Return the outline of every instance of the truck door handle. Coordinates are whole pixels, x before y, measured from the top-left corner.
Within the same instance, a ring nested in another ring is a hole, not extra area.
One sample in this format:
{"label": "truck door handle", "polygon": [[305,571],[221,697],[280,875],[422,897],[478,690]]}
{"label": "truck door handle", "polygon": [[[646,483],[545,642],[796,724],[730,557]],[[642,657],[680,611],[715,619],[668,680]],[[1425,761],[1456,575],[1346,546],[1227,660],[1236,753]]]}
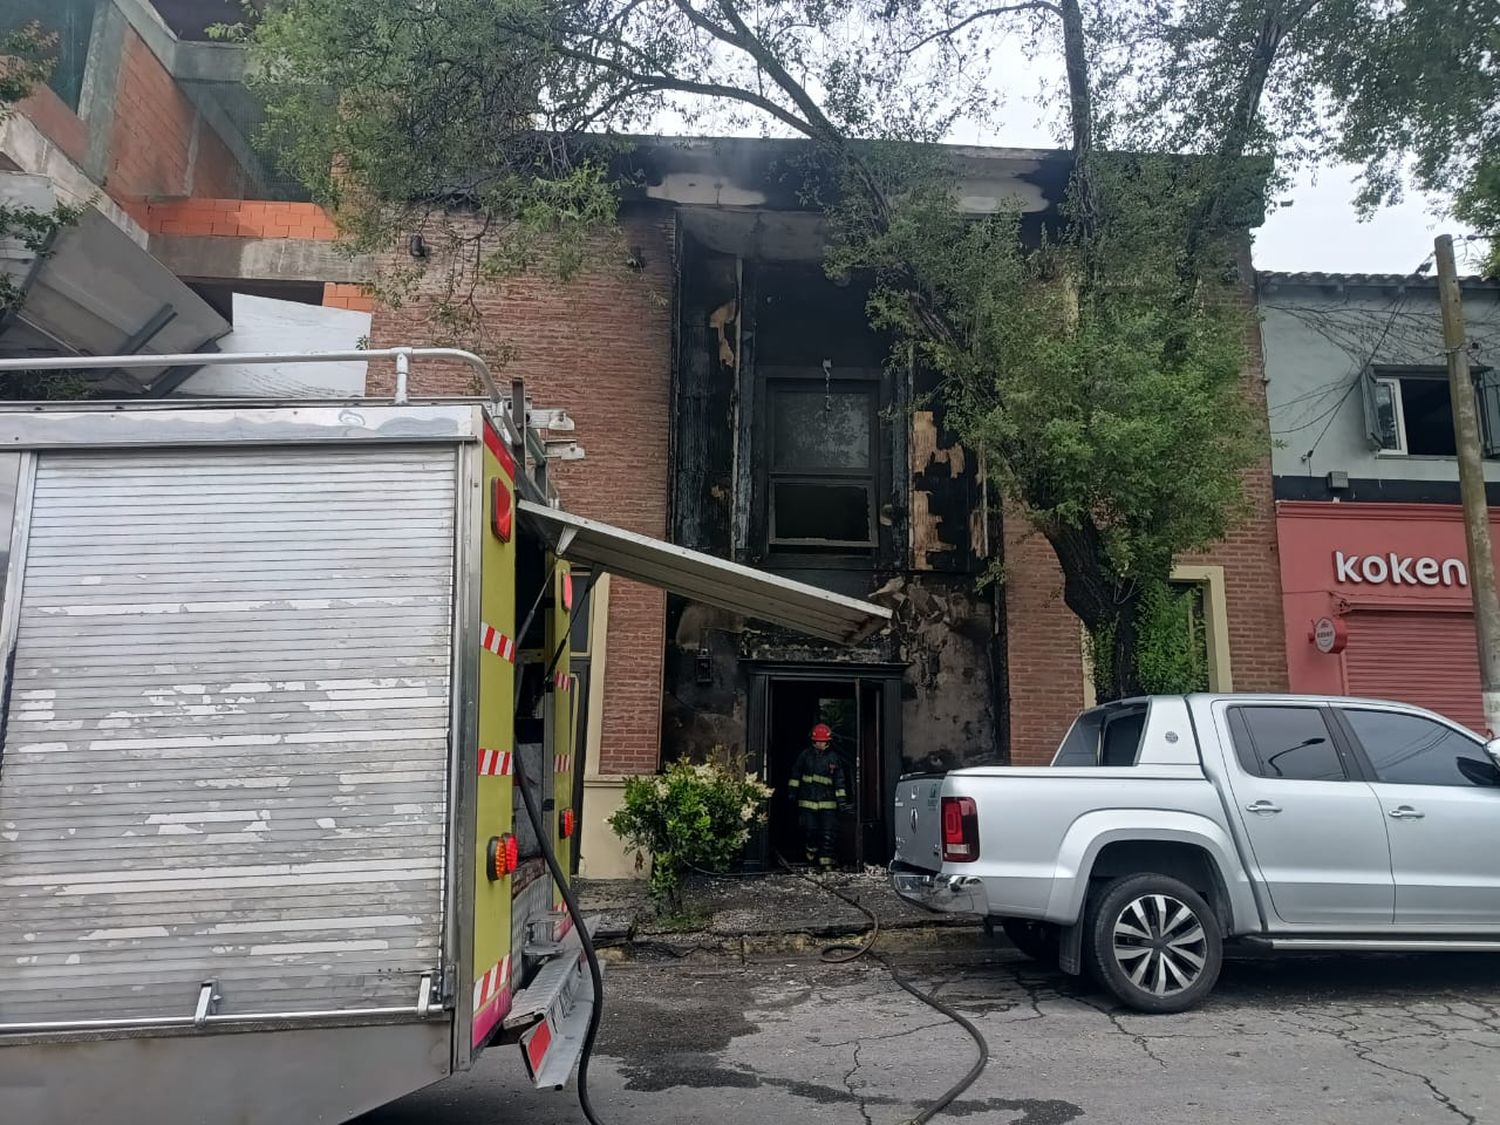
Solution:
{"label": "truck door handle", "polygon": [[1424,818],[1425,814],[1408,805],[1402,805],[1389,810],[1388,815],[1393,818],[1400,819],[1419,819]]}
{"label": "truck door handle", "polygon": [[1282,811],[1281,807],[1274,804],[1267,800],[1259,800],[1246,806],[1246,811],[1259,814],[1273,814]]}

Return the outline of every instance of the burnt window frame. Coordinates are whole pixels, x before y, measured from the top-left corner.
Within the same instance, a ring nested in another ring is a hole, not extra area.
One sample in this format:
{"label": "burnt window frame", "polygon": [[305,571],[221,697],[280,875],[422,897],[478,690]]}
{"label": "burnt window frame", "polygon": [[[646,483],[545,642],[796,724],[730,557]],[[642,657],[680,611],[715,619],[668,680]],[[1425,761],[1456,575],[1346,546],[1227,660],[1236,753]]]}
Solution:
{"label": "burnt window frame", "polygon": [[[757,483],[760,500],[760,545],[765,554],[783,558],[835,559],[839,557],[873,559],[882,547],[881,500],[885,470],[882,447],[883,413],[889,392],[882,371],[859,368],[776,367],[761,368],[758,393],[762,425],[757,428]],[[789,468],[775,468],[776,395],[780,392],[819,394],[826,389],[837,394],[861,394],[866,398],[870,440],[868,465],[864,470]],[[867,496],[868,537],[864,540],[778,537],[775,533],[775,485],[791,483],[864,485]]]}

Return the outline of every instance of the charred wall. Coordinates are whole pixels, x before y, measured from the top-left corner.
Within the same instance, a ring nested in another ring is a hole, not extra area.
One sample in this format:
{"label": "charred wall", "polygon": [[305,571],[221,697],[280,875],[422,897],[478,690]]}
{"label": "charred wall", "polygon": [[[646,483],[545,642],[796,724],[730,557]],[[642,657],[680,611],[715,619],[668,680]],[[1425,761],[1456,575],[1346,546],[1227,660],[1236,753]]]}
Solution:
{"label": "charred wall", "polygon": [[[832,678],[884,669],[900,678],[900,757],[905,768],[950,767],[1003,760],[1006,741],[1004,635],[996,598],[981,586],[999,524],[990,509],[983,468],[950,427],[932,377],[891,361],[892,343],[869,329],[865,307],[869,289],[856,278],[839,285],[824,276],[819,262],[768,262],[711,248],[683,236],[674,398],[673,531],[675,542],[840,592],[876,600],[894,609],[894,628],[855,647],[823,644],[674,597],[669,600],[663,718],[663,757],[704,756],[717,745],[753,754],[752,681],[758,672],[813,669]],[[879,402],[870,476],[874,524],[867,545],[778,544],[770,526],[771,438],[766,386],[804,379],[815,402],[822,388],[869,386]]]}

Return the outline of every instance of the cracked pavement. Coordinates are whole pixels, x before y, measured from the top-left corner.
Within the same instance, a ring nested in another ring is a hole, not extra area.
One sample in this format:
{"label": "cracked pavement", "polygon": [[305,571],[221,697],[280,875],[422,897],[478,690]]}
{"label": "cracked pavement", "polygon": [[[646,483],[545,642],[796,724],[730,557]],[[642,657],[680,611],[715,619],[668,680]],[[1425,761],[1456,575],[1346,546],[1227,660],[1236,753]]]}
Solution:
{"label": "cracked pavement", "polygon": [[[1500,957],[1481,955],[1324,957],[1229,961],[1216,993],[1197,1011],[1171,1017],[1130,1013],[1078,980],[1037,967],[1010,950],[999,950],[889,955],[905,975],[973,1019],[990,1043],[991,1062],[979,1080],[939,1117],[1006,1125],[1139,1125],[1203,1125],[1222,1122],[1305,1122],[1320,1125],[1500,1125]],[[748,962],[710,959],[612,965],[606,975],[607,1010],[590,1083],[595,1108],[608,1125],[731,1124],[808,1120],[851,1125],[895,1125],[908,1119],[965,1073],[975,1055],[964,1031],[898,989],[878,962],[843,965],[772,956]],[[359,1125],[437,1125],[522,1119],[532,1125],[582,1121],[574,1091],[531,1091],[513,1046],[490,1050],[474,1070],[362,1118]]]}

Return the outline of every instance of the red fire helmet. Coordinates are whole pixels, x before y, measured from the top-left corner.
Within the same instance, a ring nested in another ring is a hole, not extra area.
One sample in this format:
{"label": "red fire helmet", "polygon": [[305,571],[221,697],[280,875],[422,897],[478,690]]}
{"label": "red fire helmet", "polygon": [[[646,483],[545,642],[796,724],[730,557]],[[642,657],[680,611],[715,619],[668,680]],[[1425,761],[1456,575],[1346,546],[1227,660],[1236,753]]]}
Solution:
{"label": "red fire helmet", "polygon": [[812,742],[831,742],[833,734],[830,727],[826,724],[822,723],[818,723],[812,728],[811,735]]}

